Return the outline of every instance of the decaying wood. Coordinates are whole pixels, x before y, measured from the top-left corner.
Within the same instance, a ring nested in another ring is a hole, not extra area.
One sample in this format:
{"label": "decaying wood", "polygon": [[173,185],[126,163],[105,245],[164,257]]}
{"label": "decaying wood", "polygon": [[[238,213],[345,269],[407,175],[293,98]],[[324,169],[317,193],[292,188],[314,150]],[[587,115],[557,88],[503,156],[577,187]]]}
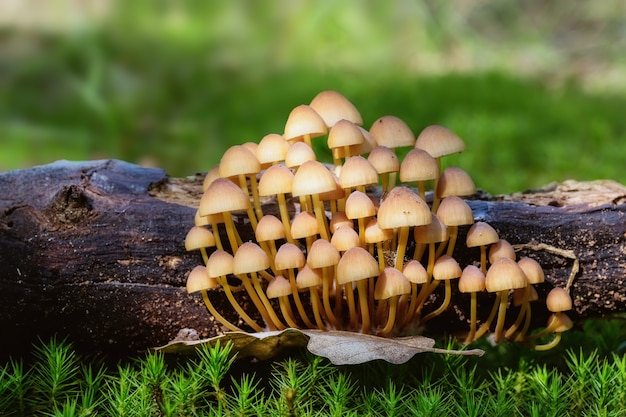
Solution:
{"label": "decaying wood", "polygon": [[[78,348],[126,355],[168,342],[183,328],[195,329],[201,338],[218,334],[222,329],[206,310],[199,296],[186,294],[185,286],[186,274],[202,261],[199,253],[187,253],[183,245],[201,195],[202,174],[184,178],[170,178],[161,169],[145,168],[115,160],[81,162],[63,162],[0,174],[0,328],[2,332],[2,353],[19,353],[41,338],[45,340],[53,334],[69,338]],[[487,221],[505,238],[519,247],[520,253],[534,257],[544,266],[547,280],[538,290],[543,297],[553,285],[569,287],[575,303],[573,318],[578,320],[626,311],[626,291],[623,286],[626,273],[626,187],[609,180],[589,183],[567,182],[536,191],[499,197],[478,196],[470,202],[477,220]],[[438,320],[432,320],[432,328],[442,329],[442,322],[451,333],[466,328],[466,300],[455,296],[455,305]],[[221,293],[211,293],[212,300],[232,321],[237,320]],[[475,261],[478,252],[466,251],[457,255],[461,264]],[[546,311],[534,314],[536,321],[545,322]],[[575,262],[579,267],[578,273],[570,277]]]}

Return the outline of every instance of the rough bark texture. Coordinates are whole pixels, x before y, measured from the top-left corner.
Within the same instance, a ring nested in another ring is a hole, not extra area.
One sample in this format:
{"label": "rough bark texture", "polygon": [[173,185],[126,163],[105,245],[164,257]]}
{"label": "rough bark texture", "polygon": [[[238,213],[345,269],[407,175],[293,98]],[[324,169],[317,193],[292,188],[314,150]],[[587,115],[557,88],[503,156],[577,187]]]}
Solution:
{"label": "rough bark texture", "polygon": [[[222,329],[206,310],[199,296],[185,293],[186,273],[202,262],[199,253],[187,253],[182,242],[192,223],[202,191],[202,174],[182,179],[169,178],[161,169],[143,168],[121,161],[107,160],[82,162],[58,162],[53,164],[0,174],[0,328],[2,332],[2,354],[19,354],[40,338],[44,340],[55,334],[69,339],[80,349],[118,354],[129,354],[168,342],[183,328],[195,329],[202,338],[218,334]],[[569,279],[575,307],[572,317],[577,320],[626,311],[626,292],[624,285],[626,266],[626,187],[610,181],[589,183],[566,182],[537,191],[493,198],[487,195],[477,196],[470,202],[477,220],[486,221],[511,243],[522,245],[520,253],[532,256],[542,264],[548,281],[538,288],[542,299],[553,285],[566,286]],[[451,332],[466,328],[466,299],[454,297],[455,304],[447,314],[432,322],[431,328],[447,328]],[[212,300],[233,322],[237,320],[221,293],[211,293]],[[461,265],[476,260],[478,251],[457,253]],[[548,313],[541,311],[533,314],[538,323],[544,323]],[[575,257],[580,263],[580,270],[570,279]],[[465,229],[458,240],[463,243]]]}

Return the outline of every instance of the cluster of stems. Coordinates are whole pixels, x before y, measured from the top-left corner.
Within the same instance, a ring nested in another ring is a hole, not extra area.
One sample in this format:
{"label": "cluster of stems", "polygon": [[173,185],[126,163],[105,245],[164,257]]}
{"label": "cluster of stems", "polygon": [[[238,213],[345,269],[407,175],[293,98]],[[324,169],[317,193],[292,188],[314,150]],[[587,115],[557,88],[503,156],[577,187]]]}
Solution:
{"label": "cluster of stems", "polygon": [[[416,137],[406,123],[392,115],[378,118],[367,131],[359,113],[347,99],[334,91],[323,91],[308,105],[297,106],[289,115],[284,134],[268,134],[260,141],[231,147],[204,180],[204,191],[193,227],[186,237],[187,250],[201,250],[204,264],[194,269],[187,280],[188,292],[200,292],[211,314],[228,329],[239,332],[242,324],[229,322],[211,303],[208,291],[222,290],[244,324],[256,331],[296,328],[345,330],[385,336],[412,333],[450,307],[454,284],[469,305],[467,344],[490,332],[496,342],[507,339],[532,344],[547,332],[556,334],[552,342],[534,347],[545,350],[559,342],[561,332],[572,326],[563,312],[567,309],[567,299],[555,311],[546,329],[529,336],[531,303],[538,298],[533,286],[545,280],[539,263],[529,258],[516,259],[515,251],[488,223],[474,221],[472,209],[462,197],[475,194],[476,188],[468,173],[455,166],[442,167],[441,158],[466,149],[462,139],[442,126],[427,126]],[[493,306],[487,318],[477,320],[478,294],[485,291],[492,293]],[[479,247],[480,256],[475,263],[462,268],[454,258],[455,252]],[[255,241],[243,241],[233,219],[236,215],[253,229]],[[317,161],[315,150],[326,142],[333,156],[333,166]],[[256,321],[236,293],[244,291],[264,323]],[[435,306],[431,296],[439,286],[444,286],[442,301]],[[510,303],[518,307],[516,320],[505,320]],[[465,245],[457,243],[460,228],[468,227]],[[397,149],[402,148],[405,155],[400,162]]]}

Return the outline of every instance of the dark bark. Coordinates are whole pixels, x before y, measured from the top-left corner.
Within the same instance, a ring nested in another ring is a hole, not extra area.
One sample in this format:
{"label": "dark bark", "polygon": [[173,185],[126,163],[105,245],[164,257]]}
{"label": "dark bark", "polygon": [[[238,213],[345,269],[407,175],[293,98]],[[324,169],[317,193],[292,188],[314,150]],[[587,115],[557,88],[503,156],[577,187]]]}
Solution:
{"label": "dark bark", "polygon": [[[0,174],[0,328],[3,334],[2,353],[20,353],[34,342],[55,335],[66,337],[80,349],[118,354],[128,354],[168,342],[183,328],[195,329],[201,337],[215,336],[222,327],[209,315],[199,296],[185,293],[186,274],[202,261],[199,253],[184,251],[184,237],[193,224],[194,214],[202,192],[202,174],[182,179],[171,179],[161,169],[145,168],[119,161],[63,162]],[[576,320],[626,311],[626,292],[623,281],[626,274],[626,188],[611,182],[581,183],[570,182],[536,192],[501,197],[477,196],[470,202],[477,220],[486,221],[513,244],[535,244],[534,248],[527,245],[519,253],[531,255],[543,265],[548,281],[538,288],[543,297],[553,285],[566,286],[576,257],[581,266],[570,285],[575,308],[571,315]],[[454,298],[459,302],[430,327],[439,328],[444,324],[451,333],[467,326],[457,318],[465,316],[466,300]],[[221,293],[211,293],[212,300],[233,321],[237,320]],[[465,251],[456,255],[462,265],[476,259],[477,252]],[[544,323],[548,313],[541,311],[533,316],[540,323]],[[559,254],[540,244],[567,251]]]}

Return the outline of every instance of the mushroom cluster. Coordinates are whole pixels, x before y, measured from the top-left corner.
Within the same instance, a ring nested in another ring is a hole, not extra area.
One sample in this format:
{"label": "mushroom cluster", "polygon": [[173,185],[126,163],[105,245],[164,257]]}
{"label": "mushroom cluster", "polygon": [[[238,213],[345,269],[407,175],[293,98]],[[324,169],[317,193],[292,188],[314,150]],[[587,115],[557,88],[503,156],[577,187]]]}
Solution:
{"label": "mushroom cluster", "polygon": [[[207,291],[223,291],[244,324],[257,331],[295,328],[345,330],[385,336],[413,333],[450,306],[453,292],[467,298],[470,314],[467,344],[490,332],[496,342],[507,340],[526,342],[542,350],[558,344],[560,333],[572,326],[564,311],[572,308],[568,293],[557,287],[547,296],[548,308],[554,313],[545,329],[529,336],[531,305],[538,297],[533,285],[543,282],[544,275],[539,263],[527,257],[517,260],[514,250],[487,222],[475,222],[472,209],[463,198],[477,192],[473,181],[463,169],[454,166],[442,167],[441,158],[465,150],[465,143],[453,132],[436,124],[425,128],[416,137],[405,122],[389,114],[378,119],[366,131],[360,113],[350,101],[335,91],[322,91],[309,104],[295,107],[289,115],[282,135],[270,133],[257,142],[229,147],[218,165],[207,173],[194,227],[186,234],[186,250],[200,250],[204,262],[190,273],[186,286],[189,293],[200,292],[210,313],[230,331],[242,330],[213,307]],[[480,249],[480,258],[463,268],[454,258],[459,228],[468,228],[465,247]],[[477,294],[486,291],[494,294],[490,314],[480,323],[477,316]],[[264,323],[253,320],[235,293],[244,291]],[[325,141],[333,157],[333,166],[318,161],[315,150]],[[255,241],[243,241],[233,216],[252,229]],[[548,333],[556,333],[553,342],[535,346],[532,341]],[[441,304],[433,306],[432,295],[439,285],[444,286]],[[507,308],[517,306],[517,317],[505,328]],[[406,154],[401,161],[395,148],[405,148]]]}

